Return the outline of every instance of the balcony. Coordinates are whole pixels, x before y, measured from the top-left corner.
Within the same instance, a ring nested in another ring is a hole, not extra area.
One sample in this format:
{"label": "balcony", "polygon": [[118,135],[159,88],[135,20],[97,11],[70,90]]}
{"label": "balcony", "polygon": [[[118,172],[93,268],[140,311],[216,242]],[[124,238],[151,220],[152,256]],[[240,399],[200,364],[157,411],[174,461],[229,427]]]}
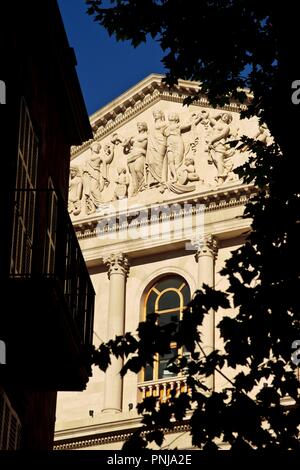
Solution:
{"label": "balcony", "polygon": [[34,384],[45,389],[62,390],[81,390],[85,388],[90,372],[90,368],[86,353],[92,343],[94,304],[94,291],[73,226],[63,200],[55,190],[15,190],[10,273],[8,277],[5,293],[7,307],[1,316],[2,336],[5,340],[7,353],[6,373],[11,381]]}
{"label": "balcony", "polygon": [[160,380],[142,382],[138,384],[138,401],[142,401],[145,397],[155,397],[162,403],[166,402],[171,395],[171,391],[175,391],[175,397],[179,396],[181,393],[186,392],[185,393],[189,392],[187,383],[186,382],[186,377],[180,376],[167,379],[158,379]]}

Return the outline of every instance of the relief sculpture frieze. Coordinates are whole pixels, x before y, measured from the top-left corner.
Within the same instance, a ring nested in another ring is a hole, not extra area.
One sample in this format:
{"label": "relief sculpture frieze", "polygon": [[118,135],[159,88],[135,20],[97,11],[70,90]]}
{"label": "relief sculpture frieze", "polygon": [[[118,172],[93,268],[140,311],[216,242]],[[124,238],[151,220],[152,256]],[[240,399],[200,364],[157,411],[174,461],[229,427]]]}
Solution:
{"label": "relief sculpture frieze", "polygon": [[[137,117],[99,141],[95,138],[88,149],[71,164],[69,192],[69,212],[75,217],[91,215],[113,201],[124,199],[141,203],[166,200],[189,193],[218,189],[229,184],[241,184],[233,170],[247,158],[248,149],[236,145],[239,137],[245,133],[240,128],[239,113],[203,107],[195,107],[190,110],[172,104],[161,106],[159,103]],[[267,144],[269,137],[268,129],[255,123],[256,132],[252,133],[254,137]]]}

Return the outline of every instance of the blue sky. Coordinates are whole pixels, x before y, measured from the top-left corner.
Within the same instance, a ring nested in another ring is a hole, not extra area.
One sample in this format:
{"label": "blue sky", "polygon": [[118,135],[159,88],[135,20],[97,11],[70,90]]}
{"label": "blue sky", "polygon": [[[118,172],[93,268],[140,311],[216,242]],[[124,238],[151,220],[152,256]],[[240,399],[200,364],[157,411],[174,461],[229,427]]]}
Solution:
{"label": "blue sky", "polygon": [[107,34],[106,30],[96,23],[86,13],[85,0],[58,0],[59,5],[70,44],[74,48],[78,62],[77,71],[88,111],[90,115],[151,73],[164,73],[164,68],[160,61],[163,54],[158,44],[152,40],[134,49],[129,42],[118,42]]}

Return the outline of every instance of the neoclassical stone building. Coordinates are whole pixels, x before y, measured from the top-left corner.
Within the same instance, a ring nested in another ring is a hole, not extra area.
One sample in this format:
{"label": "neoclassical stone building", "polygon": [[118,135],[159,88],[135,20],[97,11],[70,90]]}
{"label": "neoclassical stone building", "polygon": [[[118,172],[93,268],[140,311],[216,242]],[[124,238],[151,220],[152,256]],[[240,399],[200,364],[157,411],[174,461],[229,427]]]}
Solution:
{"label": "neoclassical stone building", "polygon": [[[222,109],[212,109],[204,96],[187,108],[182,101],[197,88],[197,84],[182,80],[171,93],[162,83],[160,75],[151,75],[90,117],[94,135],[93,140],[73,149],[72,155],[69,198],[69,209],[96,292],[94,339],[96,345],[113,337],[135,329],[146,314],[154,311],[159,314],[159,321],[163,323],[180,316],[184,307],[197,288],[203,283],[225,289],[227,280],[218,275],[230,253],[243,243],[251,222],[242,218],[244,205],[254,191],[253,186],[243,184],[232,170],[247,160],[247,149],[238,149],[231,143],[243,134],[266,141],[269,137],[266,129],[259,127],[256,119],[240,120],[240,106],[234,103]],[[158,358],[153,369],[149,367],[139,375],[129,373],[122,380],[119,374],[122,362],[115,359],[106,374],[96,369],[84,393],[59,393],[56,427],[56,449],[120,449],[126,437],[140,423],[134,407],[143,396],[155,395],[164,401],[172,389],[181,390],[185,389],[185,378],[172,375],[166,368],[167,357]],[[219,312],[209,317],[204,326],[205,347],[208,351],[222,346],[215,327],[222,316]],[[187,424],[182,424],[174,433],[166,436],[165,447],[191,448]],[[212,386],[219,388],[225,384],[216,376]]]}

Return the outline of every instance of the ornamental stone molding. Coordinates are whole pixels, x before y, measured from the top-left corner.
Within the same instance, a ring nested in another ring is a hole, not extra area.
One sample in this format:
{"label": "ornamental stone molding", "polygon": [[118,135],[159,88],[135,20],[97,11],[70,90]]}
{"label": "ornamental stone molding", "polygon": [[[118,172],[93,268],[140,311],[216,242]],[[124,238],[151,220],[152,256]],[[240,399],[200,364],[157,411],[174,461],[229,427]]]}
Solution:
{"label": "ornamental stone molding", "polygon": [[[68,438],[56,440],[54,444],[54,450],[65,450],[78,449],[98,446],[110,444],[119,442],[123,442],[127,440],[132,436],[133,432],[132,430],[124,430],[126,431],[120,429],[119,431],[109,432],[101,436],[101,434],[97,434],[90,436],[85,436],[83,429],[82,437],[78,438],[79,437],[68,439]],[[168,429],[164,429],[163,431],[165,435],[170,435],[180,433],[189,433],[191,429],[189,423],[185,424],[179,424],[174,426],[172,430]],[[137,418],[136,422],[139,423],[141,419]]]}
{"label": "ornamental stone molding", "polygon": [[108,267],[108,278],[111,279],[112,274],[121,274],[127,277],[129,273],[130,266],[129,265],[128,257],[122,253],[115,253],[110,255],[103,260],[104,262]]}
{"label": "ornamental stone molding", "polygon": [[[172,102],[183,102],[183,100],[199,91],[199,83],[187,80],[178,80],[178,84],[173,86],[171,90],[163,81],[163,75],[157,74],[151,74],[143,80],[121,95],[114,101],[92,115],[90,119],[92,128],[94,132],[94,139],[107,135],[111,130],[116,129],[121,125],[129,118],[131,118],[140,113],[141,109],[151,105],[162,98]],[[233,102],[224,106],[223,110],[239,112],[246,109],[246,105],[242,105],[236,102]],[[90,140],[79,146],[72,146],[71,156],[74,157],[84,149],[88,147],[92,140]],[[196,105],[200,105],[209,108],[211,107],[205,95],[199,94],[199,98],[195,102]]]}
{"label": "ornamental stone molding", "polygon": [[218,250],[218,244],[217,240],[212,234],[208,234],[204,235],[203,234],[199,234],[194,237],[191,241],[192,245],[196,247],[197,251],[195,255],[196,262],[199,262],[198,261],[201,256],[205,256],[209,255],[210,256],[215,260],[217,256]]}
{"label": "ornamental stone molding", "polygon": [[[204,194],[193,198],[187,198],[171,201],[163,207],[173,206],[177,208],[174,213],[174,217],[183,217],[187,215],[187,208],[190,215],[196,214],[198,208],[203,205],[204,213],[209,213],[224,209],[243,206],[249,202],[251,198],[255,197],[257,191],[253,185],[243,185],[238,188],[234,188],[217,192]],[[77,221],[73,221],[73,223],[78,239],[81,240],[104,236],[109,232],[114,233],[121,232],[128,229],[128,225],[134,225],[134,217],[137,218],[137,209],[133,207],[131,211],[130,205],[125,212],[119,211],[117,206],[112,206],[110,213],[98,214],[94,214],[87,219],[81,219]],[[153,205],[151,207],[145,206],[142,213],[146,215],[143,220],[137,219],[136,223],[143,224],[150,223]],[[172,210],[169,217],[173,218]],[[181,205],[182,207],[179,211],[178,207]]]}

